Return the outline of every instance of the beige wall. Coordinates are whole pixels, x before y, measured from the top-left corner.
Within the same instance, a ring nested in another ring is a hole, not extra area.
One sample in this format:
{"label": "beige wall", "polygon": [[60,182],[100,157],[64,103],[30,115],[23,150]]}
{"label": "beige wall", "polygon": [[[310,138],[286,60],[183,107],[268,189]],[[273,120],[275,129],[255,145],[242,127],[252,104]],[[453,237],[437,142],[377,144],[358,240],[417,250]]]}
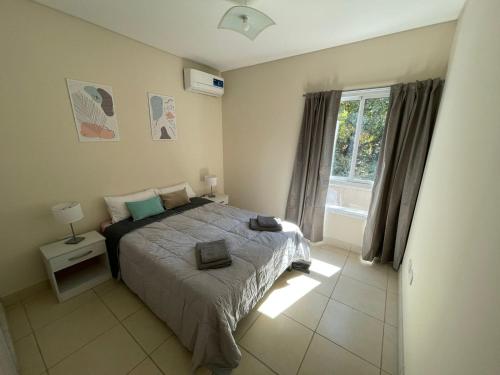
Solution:
{"label": "beige wall", "polygon": [[[403,325],[406,375],[468,375],[472,374],[491,375],[500,373],[500,227],[499,223],[500,201],[500,73],[500,24],[499,20],[500,4],[497,0],[471,0],[466,7],[458,26],[454,50],[450,59],[450,69],[422,184],[402,269]],[[413,265],[414,281],[409,285],[408,275],[410,261]]]}
{"label": "beige wall", "polygon": [[328,89],[356,88],[445,76],[450,47],[456,23],[446,23],[307,54],[223,73],[226,80],[226,92],[223,98],[224,167],[226,192],[230,195],[232,203],[238,206],[280,216],[284,214],[303,108],[302,93]]}
{"label": "beige wall", "polygon": [[[221,99],[185,92],[182,85],[182,68],[191,63],[77,19],[25,0],[1,0],[0,5],[0,45],[2,49],[0,61],[0,194],[3,198],[0,213],[0,296],[28,286],[46,278],[37,247],[67,234],[68,228],[55,222],[50,213],[50,205],[67,200],[81,201],[86,218],[75,225],[79,231],[94,229],[107,216],[102,195],[126,193],[154,186],[166,185],[187,179],[199,193],[205,188],[199,178],[204,170],[218,175],[223,189],[221,108]],[[121,141],[117,142],[82,143],[78,141],[66,86],[65,78],[104,83],[113,87]],[[151,140],[147,99],[147,91],[175,96],[179,141],[168,143]]]}

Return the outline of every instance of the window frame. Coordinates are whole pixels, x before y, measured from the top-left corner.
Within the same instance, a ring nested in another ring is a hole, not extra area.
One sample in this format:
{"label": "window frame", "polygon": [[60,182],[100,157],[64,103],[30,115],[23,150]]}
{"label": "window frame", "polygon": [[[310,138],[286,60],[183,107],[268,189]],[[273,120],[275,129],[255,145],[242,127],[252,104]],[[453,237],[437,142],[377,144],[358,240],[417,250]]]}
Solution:
{"label": "window frame", "polygon": [[[355,135],[353,142],[353,151],[351,157],[351,162],[349,172],[349,176],[345,177],[341,176],[334,176],[330,174],[330,184],[334,184],[337,183],[347,185],[356,185],[362,187],[373,187],[373,181],[355,177],[355,168],[358,154],[359,144],[359,140],[363,125],[363,116],[366,99],[381,98],[390,98],[390,87],[383,87],[381,88],[345,91],[342,93],[341,102],[358,100],[360,101],[356,123]],[[332,170],[335,160],[335,155],[339,125],[338,120],[337,122],[334,139],[334,145],[332,159]]]}

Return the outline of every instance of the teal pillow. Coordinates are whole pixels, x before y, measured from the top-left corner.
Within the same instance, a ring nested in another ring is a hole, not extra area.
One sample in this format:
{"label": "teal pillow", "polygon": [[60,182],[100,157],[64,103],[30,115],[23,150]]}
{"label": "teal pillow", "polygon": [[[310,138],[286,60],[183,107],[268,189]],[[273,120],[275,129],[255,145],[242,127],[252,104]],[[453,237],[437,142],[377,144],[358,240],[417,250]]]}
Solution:
{"label": "teal pillow", "polygon": [[159,214],[165,211],[161,201],[160,197],[156,196],[145,200],[130,202],[126,202],[127,209],[129,210],[132,216],[134,221],[140,220],[151,216]]}

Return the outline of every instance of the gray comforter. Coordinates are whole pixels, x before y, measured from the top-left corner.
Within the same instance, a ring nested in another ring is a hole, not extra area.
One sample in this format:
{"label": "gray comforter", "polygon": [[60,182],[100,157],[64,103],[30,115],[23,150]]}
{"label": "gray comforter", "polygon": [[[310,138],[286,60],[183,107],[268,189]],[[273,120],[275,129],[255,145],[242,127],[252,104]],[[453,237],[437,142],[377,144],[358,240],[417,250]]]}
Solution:
{"label": "gray comforter", "polygon": [[[237,324],[257,303],[280,275],[294,260],[310,258],[309,246],[296,225],[283,221],[283,232],[256,232],[248,228],[249,218],[256,217],[255,213],[215,203],[210,203],[138,229],[124,236],[120,243],[120,263],[122,279],[151,309],[155,314],[167,323],[185,347],[192,351],[193,370],[202,365],[211,368],[217,373],[228,372],[239,365],[241,354],[233,336]],[[197,270],[194,251],[196,242],[222,239],[226,241],[234,263],[230,267],[203,271]]]}

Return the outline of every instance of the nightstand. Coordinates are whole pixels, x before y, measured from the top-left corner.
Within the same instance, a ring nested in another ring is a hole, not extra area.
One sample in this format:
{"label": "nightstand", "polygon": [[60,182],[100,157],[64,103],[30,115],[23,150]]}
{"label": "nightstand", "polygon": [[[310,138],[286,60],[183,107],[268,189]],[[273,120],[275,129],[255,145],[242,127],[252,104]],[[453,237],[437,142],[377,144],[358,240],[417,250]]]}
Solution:
{"label": "nightstand", "polygon": [[63,240],[39,247],[42,255],[51,285],[59,301],[62,302],[111,278],[105,243],[105,238],[96,231],[93,231],[80,235],[86,238],[78,244],[65,244]]}
{"label": "nightstand", "polygon": [[227,194],[216,194],[215,197],[210,197],[207,195],[201,197],[221,204],[228,205],[229,203],[229,198]]}

